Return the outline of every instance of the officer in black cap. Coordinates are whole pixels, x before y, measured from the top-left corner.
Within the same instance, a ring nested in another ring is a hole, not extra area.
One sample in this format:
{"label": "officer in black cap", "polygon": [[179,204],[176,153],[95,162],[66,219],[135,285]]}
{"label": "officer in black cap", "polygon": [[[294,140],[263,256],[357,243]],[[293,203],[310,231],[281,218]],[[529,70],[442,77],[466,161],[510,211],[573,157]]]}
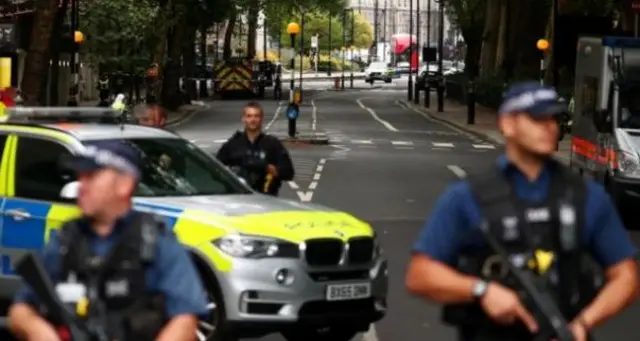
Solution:
{"label": "officer in black cap", "polygon": [[[457,327],[461,341],[480,340],[525,341],[543,333],[531,307],[526,309],[518,292],[522,290],[504,265],[508,261],[518,264],[523,271],[536,271],[536,280],[543,281],[570,325],[576,341],[585,341],[590,329],[619,313],[634,299],[638,288],[637,268],[635,260],[636,249],[625,230],[610,198],[601,186],[592,181],[584,180],[553,159],[558,133],[556,114],[565,110],[555,90],[535,82],[515,84],[508,90],[499,112],[499,127],[505,138],[505,153],[491,169],[450,186],[438,200],[413,247],[413,254],[406,277],[406,286],[412,293],[445,304],[444,321]],[[509,254],[509,261],[497,256],[496,249],[486,242],[491,239]],[[598,277],[598,270],[603,270],[605,275]],[[605,283],[597,283],[602,276]]]}
{"label": "officer in black cap", "polygon": [[[134,211],[132,207],[132,199],[140,174],[140,154],[121,140],[107,140],[88,145],[83,154],[63,160],[62,164],[78,173],[77,203],[82,212],[82,216],[65,224],[58,233],[52,233],[49,242],[41,252],[42,260],[58,294],[65,303],[74,304],[88,303],[88,309],[102,309],[106,311],[108,326],[102,326],[108,340],[190,341],[194,339],[199,316],[207,313],[203,286],[186,251],[178,242],[170,230],[166,232],[164,223],[155,216]],[[26,287],[18,293],[9,311],[10,329],[21,339],[37,341],[56,341],[60,338],[55,329],[38,308],[41,301],[30,288]]]}

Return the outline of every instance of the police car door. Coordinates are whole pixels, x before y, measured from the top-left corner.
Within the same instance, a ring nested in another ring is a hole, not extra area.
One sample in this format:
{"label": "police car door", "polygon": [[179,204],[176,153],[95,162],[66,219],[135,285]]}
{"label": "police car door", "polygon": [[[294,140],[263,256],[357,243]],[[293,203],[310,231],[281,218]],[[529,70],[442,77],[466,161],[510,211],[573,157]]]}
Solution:
{"label": "police car door", "polygon": [[60,194],[62,188],[65,184],[74,180],[71,174],[65,174],[58,169],[59,158],[66,154],[70,154],[70,149],[54,139],[43,136],[17,134],[14,147],[12,163],[8,170],[8,195],[3,209],[2,242],[3,249],[2,276],[14,276],[13,265],[20,256],[27,252],[42,248],[48,239],[51,230],[57,228],[65,221],[75,217],[77,210],[75,204],[61,199]]}

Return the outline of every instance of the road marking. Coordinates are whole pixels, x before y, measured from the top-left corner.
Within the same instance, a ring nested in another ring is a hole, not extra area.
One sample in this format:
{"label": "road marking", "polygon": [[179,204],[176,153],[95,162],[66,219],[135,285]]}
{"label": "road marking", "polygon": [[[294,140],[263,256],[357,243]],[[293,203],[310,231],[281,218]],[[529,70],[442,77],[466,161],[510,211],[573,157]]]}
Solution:
{"label": "road marking", "polygon": [[373,144],[373,141],[371,140],[352,140],[351,143],[358,144]]}
{"label": "road marking", "polygon": [[452,143],[439,143],[435,142],[431,144],[433,145],[431,146],[438,148],[453,148],[454,146],[454,144]]}
{"label": "road marking", "polygon": [[224,143],[228,140],[222,139],[217,139],[219,140],[215,140],[214,143],[219,144]]}
{"label": "road marking", "polygon": [[456,165],[448,165],[447,168],[459,178],[465,178],[467,175],[466,171]]}
{"label": "road marking", "polygon": [[265,126],[265,130],[269,130],[271,126],[275,123],[282,109],[282,101],[278,103],[278,107],[276,109],[272,118]]}
{"label": "road marking", "polygon": [[409,141],[391,141],[392,146],[393,145],[400,146],[412,146],[413,144],[413,142]]}
{"label": "road marking", "polygon": [[356,102],[361,108],[367,111],[371,114],[372,118],[378,122],[390,131],[396,132],[400,131],[388,122],[382,119],[378,116],[374,110],[366,106],[362,103],[361,99],[357,99]]}
{"label": "road marking", "polygon": [[211,146],[208,144],[198,144],[197,146],[202,149],[206,149],[207,148]]}
{"label": "road marking", "polygon": [[495,147],[494,145],[484,144],[473,144],[473,148],[480,149],[495,149]]}
{"label": "road marking", "polygon": [[312,116],[311,129],[312,131],[316,131],[317,121],[317,108],[315,104],[315,102],[312,98],[311,102],[312,108]]}
{"label": "road marking", "polygon": [[363,341],[378,341],[378,339],[376,329],[374,324],[372,323],[370,326],[369,330],[363,334]]}
{"label": "road marking", "polygon": [[312,200],[314,192],[317,189],[319,180],[320,180],[322,171],[324,170],[324,166],[327,160],[325,159],[320,159],[313,175],[313,180],[308,186],[306,190],[300,190],[300,186],[294,181],[289,181],[288,183],[292,190],[296,191],[297,196],[301,202],[309,202]]}

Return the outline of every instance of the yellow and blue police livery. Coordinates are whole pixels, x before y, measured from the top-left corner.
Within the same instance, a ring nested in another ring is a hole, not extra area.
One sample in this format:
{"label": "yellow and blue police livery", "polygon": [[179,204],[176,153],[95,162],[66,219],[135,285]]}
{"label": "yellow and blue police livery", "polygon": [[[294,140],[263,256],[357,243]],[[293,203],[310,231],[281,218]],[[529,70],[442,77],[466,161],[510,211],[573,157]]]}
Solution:
{"label": "yellow and blue police livery", "polygon": [[[370,324],[382,318],[386,312],[387,264],[370,225],[346,213],[318,205],[276,198],[255,193],[234,174],[190,142],[164,130],[141,126],[92,123],[83,118],[103,115],[105,108],[16,109],[10,121],[0,124],[0,250],[2,257],[0,280],[0,298],[9,301],[20,285],[19,278],[14,274],[12,264],[24,253],[41,248],[47,242],[50,232],[60,227],[62,223],[80,214],[68,189],[78,188],[73,174],[57,166],[60,158],[85,152],[94,142],[117,139],[124,141],[139,151],[142,157],[142,173],[134,201],[136,210],[156,213],[164,218],[179,240],[188,250],[206,287],[210,314],[202,318],[198,335],[201,340],[219,339],[223,333],[237,337],[257,336],[279,331],[289,339],[313,338],[326,333],[334,340],[348,340],[358,332],[366,331]],[[52,123],[60,120],[63,115],[68,121]]]}

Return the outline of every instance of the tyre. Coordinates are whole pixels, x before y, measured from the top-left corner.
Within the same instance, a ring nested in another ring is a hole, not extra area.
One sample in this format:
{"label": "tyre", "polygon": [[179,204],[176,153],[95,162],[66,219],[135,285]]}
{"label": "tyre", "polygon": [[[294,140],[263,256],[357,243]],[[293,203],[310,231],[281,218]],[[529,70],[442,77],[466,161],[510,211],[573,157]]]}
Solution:
{"label": "tyre", "polygon": [[388,84],[392,82],[392,79],[391,78],[387,78],[383,81]]}
{"label": "tyre", "polygon": [[207,308],[209,312],[206,316],[200,317],[196,338],[197,341],[237,341],[237,338],[233,337],[228,330],[227,326],[223,300],[217,284],[206,266],[194,256],[196,267],[205,287],[205,293],[207,300]]}
{"label": "tyre", "polygon": [[282,336],[288,341],[350,341],[355,337],[358,331],[348,326],[336,325],[338,326],[331,326],[323,328],[316,328],[304,326],[298,326],[282,332]]}

